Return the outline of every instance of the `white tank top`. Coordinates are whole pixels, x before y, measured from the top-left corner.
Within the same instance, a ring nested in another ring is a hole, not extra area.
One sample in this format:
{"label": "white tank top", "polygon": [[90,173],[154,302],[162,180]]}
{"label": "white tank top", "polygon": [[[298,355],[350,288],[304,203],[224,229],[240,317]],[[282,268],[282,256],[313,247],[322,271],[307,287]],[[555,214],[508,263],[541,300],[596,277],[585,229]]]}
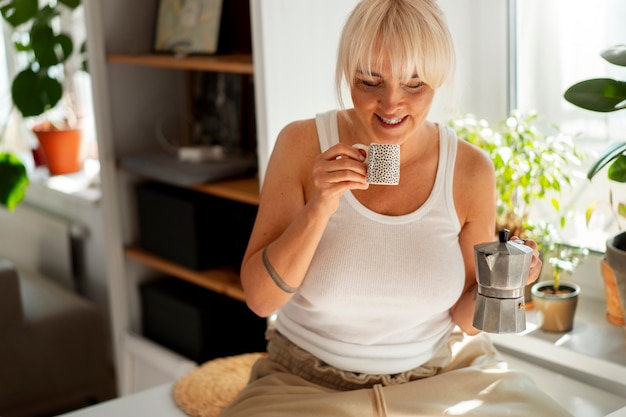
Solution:
{"label": "white tank top", "polygon": [[[463,260],[458,240],[460,225],[454,206],[452,188],[457,139],[452,129],[439,125],[440,154],[435,184],[427,201],[413,213],[397,216],[382,215],[366,208],[349,192],[345,193],[328,224],[300,289],[277,313],[275,327],[294,343],[336,368],[359,373],[378,374],[394,374],[415,368],[429,360],[455,326],[448,311],[462,293],[465,277]],[[322,152],[339,141],[337,123],[337,110],[316,116],[317,127]]]}

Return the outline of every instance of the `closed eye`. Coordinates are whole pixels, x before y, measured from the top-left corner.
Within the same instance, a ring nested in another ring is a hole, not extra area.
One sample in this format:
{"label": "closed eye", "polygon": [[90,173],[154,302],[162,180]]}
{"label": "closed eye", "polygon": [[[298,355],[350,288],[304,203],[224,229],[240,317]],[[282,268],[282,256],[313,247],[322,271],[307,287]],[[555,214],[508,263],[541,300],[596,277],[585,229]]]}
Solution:
{"label": "closed eye", "polygon": [[381,83],[378,81],[361,79],[357,79],[357,83],[358,83],[366,87],[376,87],[380,85]]}
{"label": "closed eye", "polygon": [[419,81],[421,82],[403,84],[405,87],[409,89],[414,90],[418,89],[423,86],[427,83]]}

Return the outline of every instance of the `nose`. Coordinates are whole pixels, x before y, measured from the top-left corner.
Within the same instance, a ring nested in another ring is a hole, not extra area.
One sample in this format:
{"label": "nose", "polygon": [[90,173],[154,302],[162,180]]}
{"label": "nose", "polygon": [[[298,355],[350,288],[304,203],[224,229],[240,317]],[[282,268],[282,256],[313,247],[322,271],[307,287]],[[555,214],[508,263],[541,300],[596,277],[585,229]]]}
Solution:
{"label": "nose", "polygon": [[402,89],[397,85],[393,85],[387,84],[382,90],[379,97],[378,102],[380,108],[385,112],[390,114],[399,107],[402,101]]}

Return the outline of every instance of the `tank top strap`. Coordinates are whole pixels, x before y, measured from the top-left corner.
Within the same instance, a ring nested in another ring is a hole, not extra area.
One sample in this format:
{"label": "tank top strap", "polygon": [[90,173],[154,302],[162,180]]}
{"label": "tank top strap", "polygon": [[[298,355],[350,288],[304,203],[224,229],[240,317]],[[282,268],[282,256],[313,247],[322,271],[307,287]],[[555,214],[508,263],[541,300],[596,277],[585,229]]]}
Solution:
{"label": "tank top strap", "polygon": [[451,220],[457,227],[461,227],[456,210],[454,202],[453,188],[454,178],[454,171],[457,153],[458,143],[458,139],[454,130],[448,126],[439,124],[440,134],[440,164],[443,164],[443,169],[438,172],[439,179],[443,180],[443,203],[446,207]]}
{"label": "tank top strap", "polygon": [[316,124],[321,152],[325,151],[332,146],[339,143],[339,139],[337,117],[337,110],[332,110],[327,112],[318,114],[316,116]]}

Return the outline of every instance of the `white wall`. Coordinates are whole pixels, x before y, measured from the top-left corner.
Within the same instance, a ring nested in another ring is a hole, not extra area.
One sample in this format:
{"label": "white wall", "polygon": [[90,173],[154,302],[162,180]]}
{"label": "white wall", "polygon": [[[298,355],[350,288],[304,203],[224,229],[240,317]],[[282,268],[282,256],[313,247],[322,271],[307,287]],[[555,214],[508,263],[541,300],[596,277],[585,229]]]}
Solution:
{"label": "white wall", "polygon": [[[260,174],[262,178],[276,138],[283,126],[294,120],[313,117],[318,113],[337,107],[334,76],[337,49],[341,28],[357,0],[264,0],[251,2],[255,70],[257,122]],[[455,44],[458,62],[455,83],[439,92],[431,113],[433,119],[442,122],[455,115],[472,112],[488,120],[500,120],[507,114],[507,19],[506,0],[474,0],[468,3],[455,0],[439,0],[440,4],[447,16]]]}
{"label": "white wall", "polygon": [[446,15],[455,45],[457,59],[455,83],[451,87],[445,88],[438,92],[438,96],[431,112],[431,118],[444,122],[452,117],[471,112],[484,119],[492,121],[499,121],[507,115],[508,96],[507,91],[508,74],[507,55],[507,0],[474,0],[470,1],[446,0],[439,0],[440,6]]}
{"label": "white wall", "polygon": [[337,103],[334,85],[335,63],[340,32],[349,12],[357,2],[356,0],[270,0],[256,1],[252,0],[251,5],[255,74],[259,167],[260,178],[263,178],[268,159],[278,134],[287,123],[296,120],[314,117],[316,113],[337,107]]}

